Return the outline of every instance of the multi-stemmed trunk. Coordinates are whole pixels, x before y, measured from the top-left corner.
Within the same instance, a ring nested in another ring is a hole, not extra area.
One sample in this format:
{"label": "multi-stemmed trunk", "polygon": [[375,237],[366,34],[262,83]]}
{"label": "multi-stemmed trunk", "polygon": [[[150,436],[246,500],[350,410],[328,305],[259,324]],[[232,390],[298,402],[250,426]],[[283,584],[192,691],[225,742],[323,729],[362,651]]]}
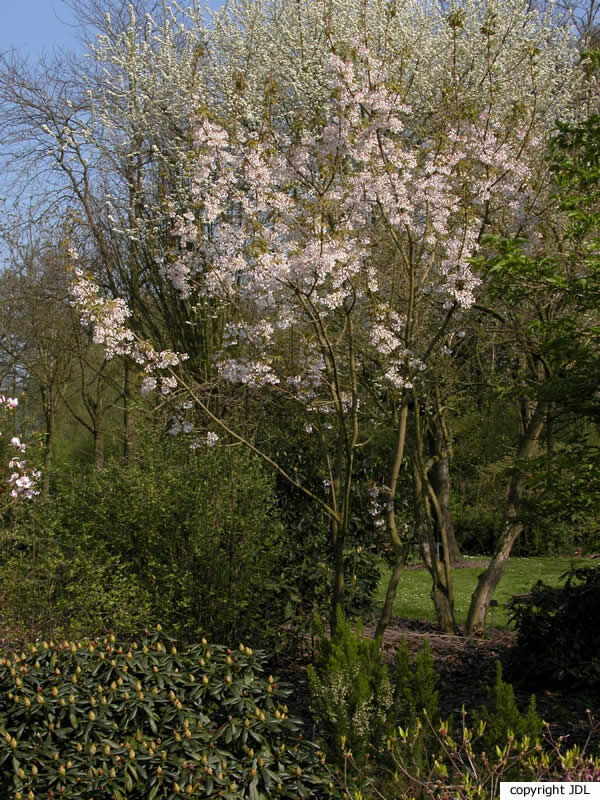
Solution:
{"label": "multi-stemmed trunk", "polygon": [[[433,462],[426,460],[425,445],[430,436],[431,425],[433,421],[424,419],[416,401],[415,406],[415,442],[411,455],[416,503],[419,507],[422,518],[421,532],[424,537],[420,547],[426,556],[425,561],[432,578],[432,589],[431,594],[440,627],[446,633],[456,632],[458,628],[455,620],[449,528],[450,523],[449,496],[441,502],[431,479],[431,466]],[[446,448],[439,446],[442,455],[447,455]],[[443,487],[449,489],[449,480]],[[425,429],[425,422],[429,422],[429,427]]]}
{"label": "multi-stemmed trunk", "polygon": [[[419,541],[426,565],[433,577],[432,597],[440,626],[446,632],[456,631],[451,574],[451,566],[454,538],[449,506],[449,472],[447,451],[438,443],[440,468],[433,473],[425,468],[422,451],[412,454],[413,472],[416,512],[416,526],[419,533]],[[408,408],[408,400],[404,399],[397,424],[396,450],[387,500],[386,522],[395,558],[387,588],[386,595],[376,628],[376,636],[382,636],[391,619],[394,600],[406,557],[406,545],[399,537],[396,526],[394,500],[405,449]],[[438,554],[437,541],[442,545],[442,553]],[[422,441],[417,437],[416,448],[422,446]]]}
{"label": "multi-stemmed trunk", "polygon": [[[432,578],[432,586],[431,595],[440,628],[446,633],[454,633],[458,630],[455,618],[451,567],[447,534],[440,506],[427,474],[419,463],[417,458],[413,458],[413,479],[417,512],[417,529],[420,539],[420,545],[425,564]],[[438,541],[436,535],[441,536]]]}
{"label": "multi-stemmed trunk", "polygon": [[[523,529],[523,525],[519,518],[520,501],[524,490],[526,477],[524,471],[517,467],[513,472],[508,488],[503,528],[493,556],[487,568],[479,577],[477,585],[472,597],[467,620],[467,634],[479,634],[483,632],[489,606],[499,582],[515,541]],[[544,427],[546,411],[546,406],[539,402],[535,410],[526,424],[516,456],[516,464],[531,458]]]}
{"label": "multi-stemmed trunk", "polygon": [[434,527],[436,540],[441,542],[444,537],[442,533],[442,525],[447,543],[448,553],[451,566],[455,566],[459,563],[461,556],[455,534],[450,505],[451,486],[450,479],[450,459],[446,442],[446,435],[440,419],[436,417],[431,420],[428,437],[432,463],[428,470],[429,481],[437,499],[442,524],[441,526],[436,513],[434,517]]}
{"label": "multi-stemmed trunk", "polygon": [[394,565],[388,583],[385,600],[381,610],[376,629],[376,637],[382,636],[391,619],[398,583],[403,570],[406,556],[406,546],[402,541],[397,530],[395,514],[395,496],[401,467],[403,462],[406,439],[408,404],[407,398],[405,398],[400,411],[396,443],[396,448],[387,501],[386,524],[394,553]]}

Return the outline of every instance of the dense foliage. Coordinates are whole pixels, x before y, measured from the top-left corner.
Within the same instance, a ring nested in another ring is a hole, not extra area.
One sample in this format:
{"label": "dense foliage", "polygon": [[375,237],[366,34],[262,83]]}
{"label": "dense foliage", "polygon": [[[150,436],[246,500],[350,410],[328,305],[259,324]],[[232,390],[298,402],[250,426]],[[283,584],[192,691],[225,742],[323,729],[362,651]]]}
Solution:
{"label": "dense foliage", "polygon": [[103,470],[84,468],[76,476],[63,471],[55,477],[52,501],[41,507],[22,507],[18,521],[6,532],[0,565],[3,598],[14,630],[22,621],[45,637],[56,631],[74,637],[111,631],[132,636],[160,613],[173,632],[192,639],[202,631],[221,641],[242,637],[276,645],[277,634],[285,623],[285,606],[292,587],[279,579],[289,560],[271,481],[257,461],[239,448],[193,452],[173,441],[158,442],[142,446],[135,465],[113,464]]}
{"label": "dense foliage", "polygon": [[[36,639],[27,655],[0,657],[0,790],[13,800],[40,795],[119,800],[191,795],[228,798],[376,796],[439,797],[445,783],[458,798],[494,797],[500,777],[598,778],[599,762],[541,735],[534,700],[523,714],[499,668],[485,708],[463,710],[463,721],[439,719],[439,681],[427,643],[413,663],[403,641],[392,669],[382,661],[381,642],[408,559],[419,558],[428,571],[437,620],[443,633],[458,634],[452,573],[465,551],[491,557],[472,594],[465,633],[485,634],[488,610],[510,554],[580,553],[598,548],[600,380],[600,53],[594,50],[594,3],[580,42],[573,34],[585,15],[522,0],[269,2],[232,0],[209,22],[198,5],[134,0],[126,14],[119,0],[79,0],[78,12],[95,36],[85,59],[47,61],[37,69],[0,54],[0,165],[15,174],[14,213],[0,223],[4,268],[0,282],[0,390],[0,412],[0,634],[7,644]],[[540,584],[511,608],[518,635],[510,678],[593,689],[600,679],[599,630],[589,613],[600,604],[599,569],[573,570],[558,590]],[[284,692],[251,648],[186,643],[241,640],[266,647],[272,661],[305,653],[317,627],[317,663],[307,669],[316,731],[334,771],[288,715]],[[184,649],[159,634],[143,634],[156,618],[164,621]],[[349,619],[378,615],[373,639]],[[23,211],[20,191],[33,192],[44,174],[40,195]]]}
{"label": "dense foliage", "polygon": [[320,733],[333,757],[342,762],[346,752],[351,752],[359,764],[382,748],[389,728],[389,717],[393,701],[393,693],[386,667],[382,662],[380,651],[381,641],[363,636],[361,623],[354,632],[338,607],[335,634],[328,640],[321,625],[317,666],[308,666],[308,676],[311,689],[313,710],[320,726]]}
{"label": "dense foliage", "polygon": [[515,700],[513,686],[502,679],[502,665],[498,661],[495,682],[488,690],[488,702],[480,711],[475,713],[475,721],[485,725],[481,743],[485,752],[492,755],[498,747],[502,749],[511,733],[519,742],[526,737],[533,742],[539,737],[543,725],[541,717],[537,714],[535,696],[531,696],[528,708],[525,714],[521,713]]}
{"label": "dense foliage", "polygon": [[125,645],[112,638],[83,642],[43,642],[18,656],[0,658],[0,792],[9,800],[40,796],[106,800],[172,798],[183,796],[237,799],[243,797],[324,798],[331,796],[328,776],[316,747],[303,739],[300,722],[290,717],[285,701],[290,692],[264,673],[264,655],[241,644],[233,650],[203,642],[179,651],[160,631]]}
{"label": "dense foliage", "polygon": [[[516,700],[513,685],[503,680],[501,663],[497,662],[496,679],[488,688],[486,703],[479,709],[463,709],[461,718],[441,719],[438,708],[439,678],[426,639],[421,651],[411,659],[405,639],[397,651],[396,662],[391,669],[383,663],[378,641],[364,636],[360,625],[353,630],[338,612],[338,625],[332,638],[321,641],[319,658],[315,668],[309,667],[312,702],[319,737],[323,743],[329,760],[338,767],[337,776],[351,797],[386,798],[436,798],[445,791],[458,798],[497,798],[499,780],[596,780],[600,775],[600,760],[584,747],[563,748],[562,740],[555,741],[536,710],[535,696],[531,696],[528,707],[522,711]],[[598,723],[590,719],[592,735],[598,732]]]}
{"label": "dense foliage", "polygon": [[[451,572],[463,549],[483,551],[494,559],[473,596],[467,624],[470,634],[484,631],[490,601],[511,548],[532,554],[580,546],[592,530],[594,493],[586,480],[596,463],[595,403],[577,400],[594,396],[598,343],[596,266],[597,55],[578,46],[566,17],[516,0],[435,4],[332,1],[326,15],[317,3],[233,1],[208,23],[197,7],[135,1],[128,14],[107,0],[107,15],[91,0],[81,13],[96,40],[83,61],[73,60],[66,83],[60,65],[38,73],[10,58],[0,65],[0,128],[17,147],[3,160],[21,174],[52,174],[51,189],[38,198],[46,227],[24,222],[4,231],[7,259],[0,318],[2,375],[30,397],[31,423],[19,421],[40,443],[42,500],[73,507],[69,522],[42,511],[37,530],[9,543],[10,566],[27,572],[26,555],[35,552],[38,606],[65,583],[63,564],[80,561],[71,527],[79,522],[65,475],[52,482],[52,463],[72,471],[74,460],[92,455],[115,513],[91,499],[99,527],[116,527],[114,538],[82,524],[91,563],[66,583],[89,582],[107,625],[124,626],[133,594],[140,594],[129,629],[156,611],[158,595],[173,607],[173,626],[242,631],[255,579],[266,586],[265,608],[284,607],[282,624],[297,628],[327,605],[332,629],[338,602],[346,613],[369,611],[381,557],[393,566],[377,629],[387,626],[405,559],[418,550],[431,574],[436,615],[445,632],[456,631]],[[135,469],[135,438],[154,437],[167,418],[169,431],[211,459],[224,487],[206,482],[206,496],[233,493],[231,511],[241,529],[265,527],[266,540],[223,531],[219,518],[192,521],[189,499],[166,469],[163,483],[179,509],[165,508]],[[277,477],[268,497],[254,467],[232,467],[217,451],[250,450]],[[554,524],[552,503],[574,479],[588,502]],[[239,471],[241,489],[278,505],[280,530],[230,490]],[[144,544],[108,476],[126,492],[149,501],[134,513],[152,534]],[[167,548],[158,520],[169,518],[177,533]],[[201,547],[220,565],[212,573],[197,555]],[[115,573],[113,594],[103,600],[104,574]],[[113,466],[118,449],[134,471]],[[123,568],[131,559],[134,574],[129,589]],[[202,603],[191,598],[191,584],[200,584]],[[141,432],[141,416],[155,419]],[[56,538],[56,559],[47,542]]]}
{"label": "dense foliage", "polygon": [[515,680],[534,686],[548,686],[565,685],[573,687],[597,688],[600,677],[600,632],[598,616],[594,611],[600,605],[600,566],[581,568],[574,568],[564,575],[564,584],[559,587],[552,587],[538,582],[526,596],[512,599],[511,620],[518,633],[517,643],[512,653],[511,672]]}

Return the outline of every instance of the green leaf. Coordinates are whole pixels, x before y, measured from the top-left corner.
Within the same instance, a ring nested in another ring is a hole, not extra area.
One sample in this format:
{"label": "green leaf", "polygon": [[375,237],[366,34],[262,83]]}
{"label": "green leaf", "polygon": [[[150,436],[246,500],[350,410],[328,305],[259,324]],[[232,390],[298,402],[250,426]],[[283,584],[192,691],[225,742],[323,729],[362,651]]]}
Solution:
{"label": "green leaf", "polygon": [[252,780],[249,786],[249,800],[261,800],[261,796],[257,789],[258,781],[257,775]]}

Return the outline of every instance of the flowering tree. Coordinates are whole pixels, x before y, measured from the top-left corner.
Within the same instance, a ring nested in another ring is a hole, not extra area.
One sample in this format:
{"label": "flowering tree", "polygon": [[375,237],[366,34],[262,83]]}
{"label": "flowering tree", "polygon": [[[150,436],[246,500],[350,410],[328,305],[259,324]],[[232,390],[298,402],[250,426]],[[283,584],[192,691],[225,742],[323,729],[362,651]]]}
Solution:
{"label": "flowering tree", "polygon": [[[103,6],[91,0],[77,4],[76,15],[83,24],[95,27],[94,40],[83,58],[47,57],[40,66],[20,61],[16,54],[0,55],[0,127],[7,146],[3,159],[12,198],[23,190],[36,205],[38,218],[61,220],[61,229],[79,250],[81,261],[93,274],[106,297],[124,297],[132,314],[130,323],[138,335],[152,339],[159,350],[178,349],[188,352],[195,374],[210,378],[213,347],[218,346],[222,317],[209,307],[202,324],[186,325],[192,303],[181,296],[173,284],[163,277],[164,262],[171,258],[171,212],[189,203],[189,171],[186,164],[191,146],[190,101],[202,89],[200,70],[203,60],[202,33],[194,23],[183,29],[180,24],[182,13],[169,4],[139,0],[125,5],[109,0]],[[133,451],[135,438],[131,401],[136,381],[135,362],[123,359],[124,447],[126,458]],[[97,434],[102,407],[97,398],[84,398],[90,407],[91,427],[99,447],[102,439]]]}
{"label": "flowering tree", "polygon": [[[329,515],[335,564],[333,607],[344,598],[344,544],[350,517],[355,450],[378,419],[396,430],[396,451],[383,494],[385,519],[401,567],[402,542],[396,527],[394,503],[399,471],[404,455],[409,404],[434,354],[438,357],[456,312],[471,307],[478,282],[468,265],[483,228],[498,217],[509,227],[530,201],[526,188],[537,146],[533,122],[517,131],[487,108],[466,118],[448,113],[444,124],[418,129],[418,114],[403,101],[403,86],[396,81],[393,69],[360,42],[344,47],[329,37],[328,95],[322,118],[303,128],[287,130],[270,120],[257,127],[226,127],[200,108],[194,122],[193,202],[184,213],[174,214],[173,230],[180,243],[179,257],[164,264],[164,273],[183,298],[218,298],[234,309],[217,366],[221,379],[259,392],[267,390],[290,399],[304,417],[306,435],[318,438],[322,455],[323,494],[309,493]],[[131,354],[147,372],[143,387],[166,394],[178,386],[188,391],[213,422],[236,439],[244,438],[208,410],[185,371],[176,369],[185,356],[156,350],[125,327],[129,311],[122,301],[103,301],[91,281],[80,273],[73,293],[87,320],[96,326],[96,340],[105,342],[111,352]],[[445,629],[453,628],[450,564],[432,558],[435,604]],[[266,453],[260,454],[282,471]]]}
{"label": "flowering tree", "polygon": [[[352,54],[365,42],[389,68],[401,102],[410,107],[410,132],[415,146],[453,128],[464,133],[464,124],[474,124],[484,130],[483,118],[498,126],[502,141],[520,139],[526,149],[535,137],[543,137],[558,115],[570,112],[577,79],[574,63],[575,53],[568,26],[559,24],[550,5],[539,15],[519,2],[432,4],[424,2],[359,3],[336,0],[325,3],[256,4],[247,0],[232,0],[216,22],[211,44],[221,57],[212,59],[214,84],[225,98],[228,108],[257,126],[266,118],[284,126],[295,122],[304,125],[327,106],[327,41],[337,43],[339,53]],[[412,422],[417,446],[411,450],[415,489],[421,507],[430,510],[445,546],[448,512],[447,480],[436,481],[436,473],[448,475],[448,444],[443,433],[447,427],[442,417],[445,403],[434,399],[452,366],[452,352],[462,332],[458,318],[464,311],[458,304],[438,340],[434,331],[442,331],[445,314],[423,315],[423,308],[433,309],[436,292],[432,292],[415,317],[412,336],[428,355],[427,368],[411,392]],[[537,213],[516,197],[507,214],[492,203],[479,205],[481,232],[489,227],[506,231],[535,223]],[[401,568],[400,548],[380,626],[380,632],[391,612],[391,603]],[[390,416],[395,430],[402,430],[406,410]],[[430,457],[423,443],[429,439],[436,467],[432,476],[427,467]],[[528,198],[532,203],[543,184],[529,181]],[[397,481],[392,470],[386,482],[393,497]],[[438,345],[430,352],[426,345],[433,340]],[[383,503],[392,515],[393,503]],[[521,205],[520,220],[513,213]],[[517,146],[512,154],[524,155]],[[444,347],[447,357],[438,357]],[[436,484],[444,490],[438,495]]]}
{"label": "flowering tree", "polygon": [[[543,184],[536,160],[540,142],[558,114],[567,113],[579,78],[569,30],[556,24],[551,8],[539,14],[517,0],[445,4],[399,0],[388,3],[348,0],[263,2],[231,0],[209,27],[197,3],[185,11],[167,2],[147,16],[132,11],[127,21],[108,14],[87,60],[65,81],[64,64],[35,78],[7,63],[0,72],[3,134],[29,144],[18,149],[52,172],[42,189],[69,197],[70,216],[94,243],[80,257],[74,298],[110,352],[125,354],[139,364],[144,388],[166,398],[179,389],[207,415],[212,445],[218,431],[256,448],[249,434],[216,411],[203,387],[245,385],[247,394],[286,396],[304,417],[306,436],[320,443],[322,491],[306,491],[330,517],[336,564],[336,599],[342,599],[344,538],[349,519],[355,453],[376,426],[394,431],[396,450],[385,474],[373,476],[373,512],[387,526],[397,559],[380,626],[388,619],[404,553],[395,511],[399,469],[405,458],[407,434],[415,484],[445,538],[444,509],[428,475],[425,432],[441,430],[432,398],[452,360],[452,349],[478,286],[468,261],[485,229],[508,232],[536,226],[535,199]],[[425,528],[434,582],[434,597],[445,628],[453,627],[450,564],[436,562],[433,541]],[[194,422],[180,408],[172,430],[191,430]],[[296,485],[270,452],[260,455]]]}
{"label": "flowering tree", "polygon": [[[537,507],[549,503],[553,521],[567,517],[572,526],[574,507],[594,507],[597,497],[598,454],[595,438],[581,428],[582,419],[598,419],[598,349],[600,342],[598,314],[599,265],[598,248],[600,226],[598,180],[600,172],[600,118],[597,111],[581,122],[560,124],[551,139],[549,148],[555,181],[553,200],[559,213],[555,213],[554,236],[531,241],[527,239],[491,239],[486,255],[480,257],[482,268],[490,272],[489,289],[496,297],[502,328],[511,332],[524,365],[520,371],[518,392],[522,418],[520,439],[507,487],[504,519],[489,566],[480,575],[468,609],[467,630],[473,633],[483,632],[487,610],[512,546],[524,527],[522,500],[527,490],[532,493]],[[542,477],[524,464],[538,455],[537,447],[547,421],[577,420],[578,433],[556,453],[549,446]],[[590,67],[600,67],[600,54],[585,54]],[[567,467],[567,491],[561,486],[560,473]],[[597,110],[597,75],[593,75],[594,101]],[[547,492],[551,474],[552,490]]]}
{"label": "flowering tree", "polygon": [[[446,427],[429,412],[437,373],[451,365],[452,340],[461,336],[461,319],[473,300],[474,281],[466,260],[479,235],[488,228],[506,231],[535,227],[538,211],[533,200],[544,184],[534,163],[537,144],[569,102],[577,77],[569,31],[554,25],[551,11],[538,17],[518,3],[461,4],[441,11],[424,3],[390,3],[385,12],[376,4],[333,3],[287,4],[274,8],[242,1],[232,3],[217,20],[211,44],[222,57],[210,59],[209,74],[228,111],[262,137],[266,124],[281,134],[272,150],[298,159],[298,130],[326,131],[330,160],[323,170],[323,153],[306,158],[305,175],[296,170],[304,191],[315,175],[323,179],[321,187],[315,186],[317,215],[331,226],[334,243],[369,251],[379,290],[364,293],[379,305],[380,318],[365,319],[364,303],[352,306],[353,320],[363,319],[352,330],[353,354],[362,353],[358,373],[362,407],[355,417],[362,432],[375,422],[391,426],[397,435],[396,453],[386,479],[373,490],[381,501],[377,521],[386,522],[397,557],[378,631],[388,622],[405,551],[396,527],[394,500],[403,456],[409,405],[413,408],[414,446],[410,451],[416,486],[435,518],[444,547],[444,565],[437,564],[435,542],[428,540],[437,610],[445,629],[453,627],[448,538],[447,512],[429,477],[423,443],[427,426],[433,433],[438,454],[448,449],[439,433]],[[341,133],[356,137],[345,150],[336,140],[333,120],[345,118],[331,97],[331,56],[342,57],[340,90],[354,95],[356,115]],[[359,119],[379,137],[374,157],[350,152],[362,142],[354,127]],[[417,160],[413,175],[405,159],[394,160],[386,151],[395,123],[397,140]],[[341,198],[365,199],[364,215],[353,222],[347,206],[336,216]],[[432,199],[418,178],[433,178],[445,187]],[[371,50],[372,69],[364,62],[357,86],[352,87],[354,66]],[[371,352],[366,360],[356,339],[364,341],[364,330],[372,330]],[[457,268],[463,256],[462,271],[456,269],[454,295],[446,268]],[[369,109],[369,89],[383,92]],[[397,111],[386,116],[385,91]],[[351,379],[344,390],[347,398],[353,397]],[[392,357],[406,357],[401,369]],[[426,161],[429,156],[434,171],[428,175]],[[415,221],[432,223],[420,231]],[[356,271],[350,279],[354,290],[358,280]],[[446,247],[447,263],[439,261]],[[351,331],[343,322],[337,329]],[[387,332],[378,326],[387,320]]]}

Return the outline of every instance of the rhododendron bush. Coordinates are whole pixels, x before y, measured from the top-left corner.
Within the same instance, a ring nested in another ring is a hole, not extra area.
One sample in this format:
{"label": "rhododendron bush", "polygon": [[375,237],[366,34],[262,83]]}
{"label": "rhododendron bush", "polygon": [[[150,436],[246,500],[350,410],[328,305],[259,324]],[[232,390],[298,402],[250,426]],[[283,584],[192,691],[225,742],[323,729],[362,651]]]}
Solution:
{"label": "rhododendron bush", "polygon": [[[262,60],[240,78],[239,61],[260,32],[248,22],[253,5],[241,3],[216,21],[211,45],[220,57],[208,63],[188,121],[192,139],[179,186],[156,207],[157,220],[168,220],[173,244],[157,255],[161,277],[191,312],[184,325],[199,325],[208,304],[226,310],[223,341],[213,367],[218,380],[287,399],[302,417],[306,435],[320,442],[322,491],[306,488],[280,466],[272,454],[260,451],[261,456],[313,499],[330,519],[335,575],[333,610],[344,593],[344,543],[350,521],[355,452],[376,424],[394,430],[397,444],[386,475],[373,481],[380,504],[375,518],[386,523],[399,567],[404,549],[394,516],[399,469],[404,457],[408,408],[426,404],[431,382],[450,355],[464,318],[475,301],[479,282],[469,263],[484,231],[523,232],[535,226],[545,179],[540,161],[544,135],[576,80],[568,34],[551,31],[549,18],[531,13],[520,4],[461,5],[445,16],[429,8],[342,4],[300,10],[296,29],[277,27],[265,9],[264,26],[274,37]],[[143,390],[178,399],[176,430],[193,432],[196,418],[187,420],[182,395],[205,415],[204,443],[214,445],[220,435],[260,449],[207,403],[185,361],[189,354],[165,350],[136,330],[135,313],[122,298],[104,299],[73,253],[76,270],[72,298],[107,353],[133,357],[143,373]],[[445,628],[452,627],[452,596],[448,558],[439,563],[431,547],[434,596]],[[257,76],[287,48],[299,53],[287,77],[273,74],[273,86],[258,97]],[[138,217],[125,232],[137,245],[149,229],[148,217]],[[244,17],[249,38],[223,36]],[[319,33],[301,45],[297,39],[311,30]]]}

